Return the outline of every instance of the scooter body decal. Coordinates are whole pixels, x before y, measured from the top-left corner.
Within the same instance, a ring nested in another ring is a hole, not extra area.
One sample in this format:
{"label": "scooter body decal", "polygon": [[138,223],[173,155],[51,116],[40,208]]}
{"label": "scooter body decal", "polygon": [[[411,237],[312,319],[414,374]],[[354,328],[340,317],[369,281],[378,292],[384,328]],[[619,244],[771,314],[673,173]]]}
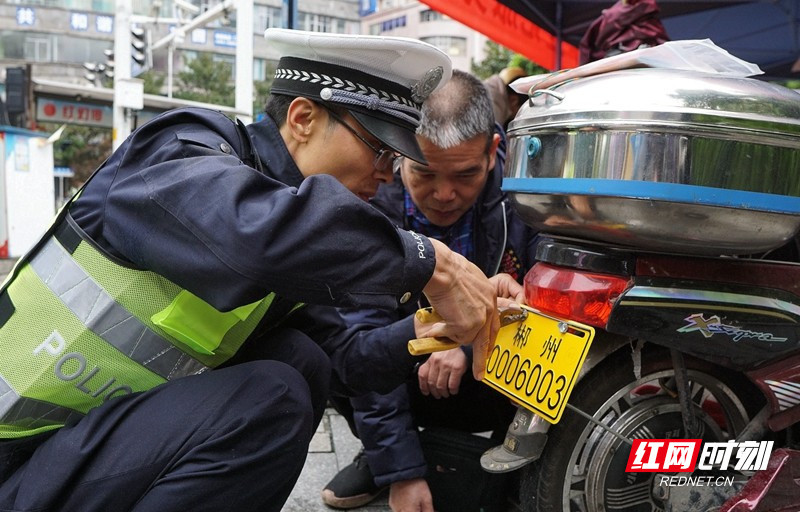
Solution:
{"label": "scooter body decal", "polygon": [[788,339],[784,337],[775,337],[772,333],[752,331],[729,325],[723,324],[718,316],[714,315],[707,319],[701,313],[696,313],[684,319],[689,324],[676,330],[678,332],[685,333],[699,331],[704,337],[709,338],[715,334],[720,334],[729,336],[736,342],[746,339],[756,339],[760,341],[773,342],[784,342]]}

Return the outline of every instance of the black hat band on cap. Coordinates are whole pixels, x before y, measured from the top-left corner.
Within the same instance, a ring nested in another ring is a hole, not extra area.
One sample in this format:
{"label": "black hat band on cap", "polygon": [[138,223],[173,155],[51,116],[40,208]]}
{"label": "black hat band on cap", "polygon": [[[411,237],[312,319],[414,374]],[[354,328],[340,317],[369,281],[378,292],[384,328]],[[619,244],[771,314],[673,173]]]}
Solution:
{"label": "black hat band on cap", "polygon": [[271,89],[273,93],[308,97],[339,104],[349,109],[354,108],[367,114],[371,112],[382,118],[392,121],[413,131],[419,124],[420,115],[419,106],[412,98],[412,91],[394,82],[355,70],[337,65],[293,57],[282,57],[279,62]]}

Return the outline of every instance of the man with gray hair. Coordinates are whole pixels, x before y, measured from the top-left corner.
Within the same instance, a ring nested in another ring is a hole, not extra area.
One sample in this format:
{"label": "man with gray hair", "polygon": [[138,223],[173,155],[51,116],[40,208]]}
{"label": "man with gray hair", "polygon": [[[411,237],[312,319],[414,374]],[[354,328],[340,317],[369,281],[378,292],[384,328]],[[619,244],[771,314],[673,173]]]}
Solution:
{"label": "man with gray hair", "polygon": [[[382,185],[371,202],[398,226],[439,240],[474,263],[489,277],[505,273],[519,281],[532,263],[534,234],[508,208],[500,188],[504,155],[498,153],[503,131],[496,125],[490,99],[484,85],[472,75],[454,70],[452,80],[429,97],[423,108],[416,138],[428,164],[402,159],[396,164],[394,183]],[[335,508],[355,508],[370,502],[386,487],[390,487],[389,503],[393,511],[433,511],[434,498],[425,478],[427,466],[416,427],[442,426],[472,432],[496,430],[502,435],[515,411],[508,400],[465,374],[471,363],[472,351],[459,348],[433,354],[421,363],[405,384],[384,395],[373,393],[351,399],[335,398],[334,402],[364,446],[353,463],[342,470],[322,491],[323,502]],[[392,311],[354,309],[340,310],[348,326],[343,338],[386,343],[386,338],[414,339],[414,312],[428,304],[420,302]]]}

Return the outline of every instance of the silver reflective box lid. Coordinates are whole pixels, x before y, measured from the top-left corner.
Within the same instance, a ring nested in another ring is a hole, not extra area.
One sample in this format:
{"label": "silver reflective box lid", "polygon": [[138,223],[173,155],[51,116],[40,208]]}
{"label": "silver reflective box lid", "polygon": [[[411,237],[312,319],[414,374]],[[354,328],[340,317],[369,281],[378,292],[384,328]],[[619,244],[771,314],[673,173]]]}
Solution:
{"label": "silver reflective box lid", "polygon": [[604,122],[661,126],[683,126],[690,130],[696,126],[717,127],[738,127],[746,129],[762,130],[800,137],[800,92],[752,78],[739,78],[680,70],[644,68],[617,71],[583,78],[563,83],[542,91],[534,91],[533,96],[520,110],[508,131],[557,126],[575,127],[598,122]]}

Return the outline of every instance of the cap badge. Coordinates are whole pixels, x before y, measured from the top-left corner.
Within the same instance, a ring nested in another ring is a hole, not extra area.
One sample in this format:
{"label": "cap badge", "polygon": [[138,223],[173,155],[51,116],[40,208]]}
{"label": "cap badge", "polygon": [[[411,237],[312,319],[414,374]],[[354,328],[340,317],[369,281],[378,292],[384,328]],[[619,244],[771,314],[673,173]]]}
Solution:
{"label": "cap badge", "polygon": [[433,91],[439,83],[443,75],[443,69],[440,65],[427,71],[424,76],[411,87],[412,99],[417,103],[422,103]]}

